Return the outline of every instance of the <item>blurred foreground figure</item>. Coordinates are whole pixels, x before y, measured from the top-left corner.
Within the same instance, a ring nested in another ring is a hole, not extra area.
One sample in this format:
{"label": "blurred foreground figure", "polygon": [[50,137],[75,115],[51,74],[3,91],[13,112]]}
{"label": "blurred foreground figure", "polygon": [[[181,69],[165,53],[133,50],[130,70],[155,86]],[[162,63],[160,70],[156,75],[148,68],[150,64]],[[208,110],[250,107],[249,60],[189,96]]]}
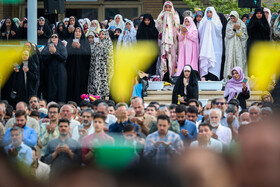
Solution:
{"label": "blurred foreground figure", "polygon": [[237,174],[239,181],[239,186],[254,187],[276,187],[280,186],[280,179],[279,175],[280,171],[280,127],[276,121],[271,121],[270,123],[266,122],[257,123],[244,126],[239,130],[240,150],[240,157],[236,159],[238,160],[236,165],[237,169]]}

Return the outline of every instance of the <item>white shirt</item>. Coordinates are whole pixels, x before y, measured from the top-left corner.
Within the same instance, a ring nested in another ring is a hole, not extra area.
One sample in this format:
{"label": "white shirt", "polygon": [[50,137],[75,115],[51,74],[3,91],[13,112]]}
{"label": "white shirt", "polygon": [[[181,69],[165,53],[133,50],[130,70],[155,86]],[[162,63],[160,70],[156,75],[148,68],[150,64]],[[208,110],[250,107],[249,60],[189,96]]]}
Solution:
{"label": "white shirt", "polygon": [[80,122],[79,122],[76,120],[72,119],[70,122],[70,131],[72,135],[73,133],[73,131],[76,126],[81,125]]}
{"label": "white shirt", "polygon": [[114,115],[110,114],[108,114],[106,120],[105,121],[106,127],[110,127],[109,126],[117,121],[117,119]]}
{"label": "white shirt", "polygon": [[[212,150],[218,153],[222,153],[223,148],[223,144],[220,141],[213,138],[210,138],[209,142],[206,147],[207,148]],[[197,139],[196,141],[193,141],[190,145],[190,147],[199,147],[199,143]]]}
{"label": "white shirt", "polygon": [[[73,129],[72,138],[73,139],[79,142],[80,135],[79,131],[79,127],[85,128],[84,127],[83,125],[79,125],[77,126]],[[94,126],[93,128],[93,123],[91,123],[90,128],[87,130],[88,134],[87,135],[93,134],[95,131]]]}
{"label": "white shirt", "polygon": [[217,129],[216,128],[216,133],[218,136],[218,140],[219,140],[224,144],[222,145],[228,146],[230,145],[232,138],[232,133],[230,129],[230,128],[222,126],[220,123]]}

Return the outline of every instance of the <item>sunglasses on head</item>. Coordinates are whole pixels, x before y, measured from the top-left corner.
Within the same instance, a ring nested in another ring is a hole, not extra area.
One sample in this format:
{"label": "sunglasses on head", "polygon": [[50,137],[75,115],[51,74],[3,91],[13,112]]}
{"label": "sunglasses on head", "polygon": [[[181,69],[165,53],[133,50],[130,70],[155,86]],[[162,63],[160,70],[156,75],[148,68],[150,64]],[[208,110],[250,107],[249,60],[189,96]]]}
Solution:
{"label": "sunglasses on head", "polygon": [[54,35],[55,36],[51,36],[51,38],[58,38],[58,36]]}
{"label": "sunglasses on head", "polygon": [[218,104],[223,105],[226,103],[224,102],[216,102],[216,105],[220,105]]}

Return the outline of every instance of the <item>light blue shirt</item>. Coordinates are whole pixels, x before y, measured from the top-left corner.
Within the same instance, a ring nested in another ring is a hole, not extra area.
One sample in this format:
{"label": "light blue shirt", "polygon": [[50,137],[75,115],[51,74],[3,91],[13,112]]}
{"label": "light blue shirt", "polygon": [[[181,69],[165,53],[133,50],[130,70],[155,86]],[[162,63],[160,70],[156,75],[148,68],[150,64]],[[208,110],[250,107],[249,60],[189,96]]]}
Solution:
{"label": "light blue shirt", "polygon": [[[185,120],[185,122],[183,126],[180,126],[180,132],[179,134],[182,140],[185,141],[186,139],[194,141],[192,140],[195,140],[197,137],[197,131],[196,124],[188,120]],[[183,129],[188,131],[188,135],[186,136],[183,135],[181,131]]]}
{"label": "light blue shirt", "polygon": [[[23,142],[28,146],[32,146],[34,147],[36,145],[37,141],[37,135],[36,131],[32,128],[31,128],[26,125],[25,125],[23,129],[23,133],[22,131],[23,137]],[[11,142],[11,137],[10,132],[11,128],[9,128],[6,132],[4,136],[4,138],[2,144],[4,146],[6,146],[10,144]]]}
{"label": "light blue shirt", "polygon": [[[219,141],[213,138],[210,138],[210,140],[206,147],[207,148],[212,150],[218,153],[222,153],[223,148],[223,144]],[[199,147],[199,143],[196,139],[196,141],[193,141],[190,145],[190,147]]]}
{"label": "light blue shirt", "polygon": [[[23,143],[21,143],[21,145],[16,149],[19,149],[17,156],[15,157],[15,161],[19,161],[24,163],[28,166],[32,166],[31,165],[33,162],[33,158],[32,149],[28,146]],[[15,146],[12,144],[9,145],[5,147],[5,151],[8,155],[8,150],[13,148]],[[13,157],[12,159],[14,159]]]}

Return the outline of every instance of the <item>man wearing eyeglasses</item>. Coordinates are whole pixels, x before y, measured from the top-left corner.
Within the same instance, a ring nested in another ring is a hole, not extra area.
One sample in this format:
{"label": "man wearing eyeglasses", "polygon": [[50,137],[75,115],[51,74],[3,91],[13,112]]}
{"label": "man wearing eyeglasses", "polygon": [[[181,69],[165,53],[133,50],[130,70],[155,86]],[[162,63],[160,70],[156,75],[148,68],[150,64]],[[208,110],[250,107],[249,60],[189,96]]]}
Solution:
{"label": "man wearing eyeglasses", "polygon": [[58,125],[59,115],[59,107],[57,104],[53,104],[48,107],[48,118],[51,120],[47,123],[43,123],[41,126],[41,129],[39,139],[39,147],[43,149],[42,150],[41,155],[44,156],[46,151],[47,145],[50,140],[54,139],[59,137]]}
{"label": "man wearing eyeglasses", "polygon": [[29,99],[29,103],[30,111],[38,111],[39,109],[39,98],[36,96],[31,96]]}

